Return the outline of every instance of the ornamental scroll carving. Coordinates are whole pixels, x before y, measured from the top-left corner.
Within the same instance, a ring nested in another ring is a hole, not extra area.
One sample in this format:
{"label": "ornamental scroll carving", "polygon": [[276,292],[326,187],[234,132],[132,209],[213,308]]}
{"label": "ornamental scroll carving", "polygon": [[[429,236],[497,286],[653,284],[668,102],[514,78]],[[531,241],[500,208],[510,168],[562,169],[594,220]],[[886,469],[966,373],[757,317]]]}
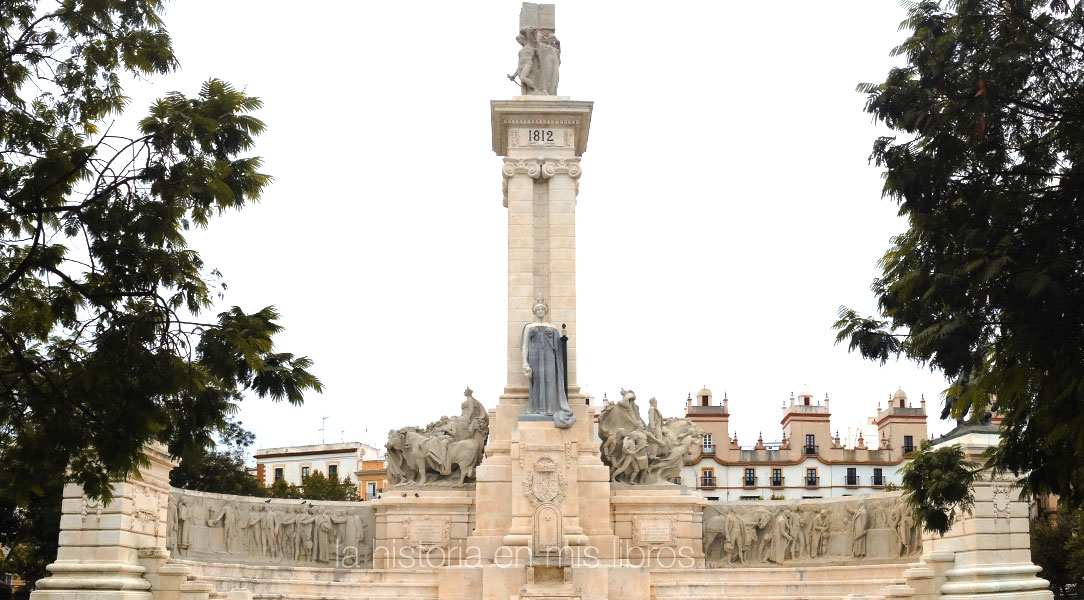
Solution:
{"label": "ornamental scroll carving", "polygon": [[502,167],[502,186],[503,206],[508,207],[508,180],[517,175],[525,175],[535,180],[547,180],[557,175],[566,175],[574,180],[577,194],[582,170],[578,158],[544,160],[530,159],[504,158],[504,163]]}

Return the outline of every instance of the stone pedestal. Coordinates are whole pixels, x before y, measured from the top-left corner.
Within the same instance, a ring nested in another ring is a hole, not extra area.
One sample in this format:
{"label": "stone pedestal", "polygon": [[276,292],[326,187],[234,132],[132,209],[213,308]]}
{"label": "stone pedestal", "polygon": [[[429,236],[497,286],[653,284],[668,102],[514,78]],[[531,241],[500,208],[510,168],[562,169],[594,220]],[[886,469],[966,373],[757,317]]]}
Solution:
{"label": "stone pedestal", "polygon": [[151,582],[143,576],[147,571],[140,558],[167,556],[167,519],[170,470],[175,466],[163,446],[155,445],[145,449],[149,465],[141,469],[141,478],[113,483],[113,499],[108,505],[84,497],[81,487],[76,484],[66,484],[64,494],[57,560],[47,567],[50,576],[37,582],[36,590],[32,594],[33,600],[57,600],[110,599],[151,600]]}
{"label": "stone pedestal", "polygon": [[[1028,513],[1028,505],[1018,499],[1018,492],[1011,487],[1012,479],[984,475],[974,483],[975,505],[972,513],[960,516],[949,531],[942,537],[930,533],[923,537],[923,560],[908,570],[908,584],[890,590],[892,597],[919,599],[964,600],[996,599],[1033,600],[1048,600],[1054,598],[1047,581],[1036,576],[1040,570],[1031,560]],[[997,427],[986,425],[963,426],[937,442],[934,447],[960,444],[968,460],[981,464],[984,460],[983,451],[999,442]]]}
{"label": "stone pedestal", "polygon": [[623,564],[631,566],[670,569],[704,568],[705,560],[703,549],[703,510],[707,500],[698,494],[682,493],[680,487],[669,483],[650,486],[635,486],[612,483],[611,502],[615,534],[618,539],[617,556]]}
{"label": "stone pedestal", "polygon": [[428,569],[447,566],[480,564],[477,550],[468,547],[467,539],[474,527],[474,489],[400,485],[386,490],[380,499],[372,502],[375,512],[375,544],[373,556],[373,567],[379,569]]}
{"label": "stone pedestal", "polygon": [[559,429],[549,420],[533,420],[529,415],[502,423],[501,413],[523,412],[523,404],[505,396],[497,409],[497,432],[502,426],[515,428],[507,434],[507,450],[492,448],[501,441],[499,437],[487,448],[487,458],[477,470],[477,526],[468,543],[482,549],[482,555],[492,557],[492,562],[509,561],[524,564],[533,557],[559,557],[576,565],[588,552],[600,559],[612,559],[615,540],[609,516],[609,470],[598,457],[598,447],[593,438],[593,411],[581,401],[572,405],[577,423],[569,429]]}

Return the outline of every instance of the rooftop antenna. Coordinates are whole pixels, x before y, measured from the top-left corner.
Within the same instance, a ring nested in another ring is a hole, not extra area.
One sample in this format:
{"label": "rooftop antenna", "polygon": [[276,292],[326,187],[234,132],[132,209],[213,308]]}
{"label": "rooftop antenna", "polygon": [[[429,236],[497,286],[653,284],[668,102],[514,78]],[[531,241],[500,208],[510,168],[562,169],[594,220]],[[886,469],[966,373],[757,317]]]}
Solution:
{"label": "rooftop antenna", "polygon": [[326,444],[326,422],[327,416],[322,416],[322,425],[319,430],[321,433],[321,444]]}

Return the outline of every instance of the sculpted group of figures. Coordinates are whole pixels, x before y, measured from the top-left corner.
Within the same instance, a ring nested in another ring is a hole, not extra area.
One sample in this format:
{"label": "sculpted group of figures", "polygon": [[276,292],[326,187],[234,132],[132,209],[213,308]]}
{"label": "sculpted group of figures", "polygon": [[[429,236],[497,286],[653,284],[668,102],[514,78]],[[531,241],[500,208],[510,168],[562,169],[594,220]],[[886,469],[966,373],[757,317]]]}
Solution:
{"label": "sculpted group of figures", "polygon": [[744,506],[733,505],[708,507],[704,516],[704,549],[709,565],[714,567],[753,563],[773,563],[822,561],[827,562],[872,558],[890,558],[912,555],[920,550],[920,532],[908,507],[898,497],[842,502],[806,501],[779,506],[775,504]]}
{"label": "sculpted group of figures", "polygon": [[606,403],[599,414],[598,431],[601,442],[601,459],[610,469],[611,481],[632,484],[649,484],[671,480],[678,476],[687,456],[701,443],[703,432],[690,420],[678,418],[663,418],[653,397],[650,401],[649,418],[646,424],[641,417],[634,392],[630,390],[621,390],[622,399],[616,403]]}
{"label": "sculpted group of figures", "polygon": [[347,508],[321,506],[306,502],[302,504],[271,504],[261,499],[228,500],[216,497],[191,496],[175,492],[170,495],[169,531],[169,547],[176,558],[198,557],[249,563],[326,563],[349,556],[359,564],[372,560],[372,537],[367,533],[372,526],[372,509],[367,507]]}
{"label": "sculpted group of figures", "polygon": [[521,46],[518,57],[516,72],[508,75],[509,79],[520,84],[522,95],[544,95],[553,96],[557,95],[561,49],[560,43],[552,29],[545,29],[529,27],[522,29],[516,40]]}
{"label": "sculpted group of figures", "polygon": [[424,485],[442,482],[462,484],[474,477],[475,467],[481,462],[489,431],[488,413],[482,404],[474,398],[472,390],[468,387],[464,393],[465,399],[461,405],[462,411],[460,416],[454,417],[445,416],[423,428],[406,427],[390,431],[386,445],[387,455],[386,463],[389,485],[411,483]]}

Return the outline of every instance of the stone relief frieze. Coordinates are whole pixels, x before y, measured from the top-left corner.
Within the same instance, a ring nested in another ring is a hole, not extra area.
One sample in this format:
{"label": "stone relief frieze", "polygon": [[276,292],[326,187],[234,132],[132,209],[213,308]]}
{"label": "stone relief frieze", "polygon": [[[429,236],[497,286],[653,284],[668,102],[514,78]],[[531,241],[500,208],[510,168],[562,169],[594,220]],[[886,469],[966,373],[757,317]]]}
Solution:
{"label": "stone relief frieze", "polygon": [[483,405],[473,397],[473,391],[468,387],[464,393],[465,399],[461,405],[461,415],[452,417],[446,416],[423,427],[406,427],[390,431],[387,443],[387,476],[391,486],[408,483],[418,485],[462,485],[474,477],[475,468],[482,460],[489,431],[489,416]]}
{"label": "stone relief frieze", "polygon": [[910,510],[899,495],[882,497],[874,496],[850,499],[804,500],[797,502],[748,502],[712,503],[705,508],[703,523],[703,546],[708,566],[721,567],[759,564],[766,565],[861,562],[867,559],[883,560],[917,555],[921,549],[921,529],[917,526]]}
{"label": "stone relief frieze", "polygon": [[373,508],[365,503],[269,499],[204,493],[175,489],[169,494],[168,527],[168,546],[173,558],[228,563],[328,566],[371,566],[375,520]]}

